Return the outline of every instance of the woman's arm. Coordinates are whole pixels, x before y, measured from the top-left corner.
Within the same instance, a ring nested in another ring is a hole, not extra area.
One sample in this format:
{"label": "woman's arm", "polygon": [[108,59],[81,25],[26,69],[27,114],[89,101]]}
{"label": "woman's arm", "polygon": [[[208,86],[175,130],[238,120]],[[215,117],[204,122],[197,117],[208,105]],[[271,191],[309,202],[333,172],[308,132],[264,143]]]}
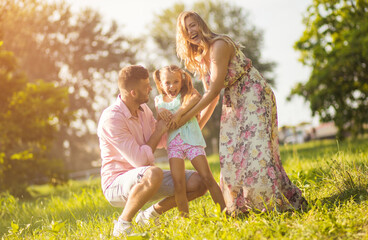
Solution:
{"label": "woman's arm", "polygon": [[175,114],[179,114],[181,116],[185,114],[187,112],[195,105],[200,101],[201,97],[201,96],[197,90],[195,89],[193,89],[193,92],[190,97],[189,100],[182,104],[180,108],[175,113]]}
{"label": "woman's arm", "polygon": [[[200,119],[199,117],[198,122],[201,130],[202,129],[208,121],[210,117],[211,117],[216,106],[220,97],[219,94],[209,105],[200,112]],[[203,78],[202,80],[203,86],[206,92],[207,91],[209,90],[209,87]]]}
{"label": "woman's arm", "polygon": [[[212,113],[215,106],[215,102],[218,97],[221,90],[224,86],[224,81],[227,74],[228,69],[228,65],[232,55],[233,55],[234,49],[232,45],[228,43],[223,40],[216,40],[210,48],[210,64],[211,82],[208,90],[203,96],[201,100],[191,109],[185,114],[184,114],[179,123],[180,126],[186,123],[191,118],[211,104],[211,107],[207,108],[203,115],[204,119],[209,118]],[[205,121],[200,120],[201,123],[204,127]]]}
{"label": "woman's arm", "polygon": [[194,90],[188,101],[187,101],[181,105],[181,106],[173,115],[170,122],[169,127],[171,129],[175,129],[179,127],[179,122],[182,116],[187,112],[200,101],[201,97],[201,96],[197,90],[195,88]]}
{"label": "woman's arm", "polygon": [[215,107],[216,107],[220,97],[219,94],[206,108],[201,111],[201,115],[199,120],[198,122],[201,130],[205,126],[209,119],[212,115],[214,111]]}

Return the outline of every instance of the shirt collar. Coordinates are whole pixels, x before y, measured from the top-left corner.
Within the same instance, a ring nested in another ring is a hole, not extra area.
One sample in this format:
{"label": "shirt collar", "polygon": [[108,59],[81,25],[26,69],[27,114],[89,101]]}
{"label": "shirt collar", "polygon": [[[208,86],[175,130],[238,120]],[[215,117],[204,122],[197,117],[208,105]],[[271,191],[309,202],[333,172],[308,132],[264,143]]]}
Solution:
{"label": "shirt collar", "polygon": [[[122,112],[125,116],[126,118],[130,118],[134,117],[131,113],[129,109],[123,101],[122,102],[121,95],[119,94],[116,100],[116,104],[118,105]],[[144,110],[141,105],[140,105],[138,109],[143,112],[144,112]]]}

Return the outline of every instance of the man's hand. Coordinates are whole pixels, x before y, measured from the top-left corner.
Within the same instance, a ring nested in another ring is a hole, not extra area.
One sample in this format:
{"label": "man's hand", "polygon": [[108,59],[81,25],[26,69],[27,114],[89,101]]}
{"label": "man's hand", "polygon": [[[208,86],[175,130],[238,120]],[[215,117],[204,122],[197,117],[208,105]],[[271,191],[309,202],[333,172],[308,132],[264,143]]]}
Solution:
{"label": "man's hand", "polygon": [[163,108],[159,108],[161,109],[158,109],[158,114],[159,118],[164,120],[164,121],[168,123],[168,121],[169,123],[173,115],[169,110]]}

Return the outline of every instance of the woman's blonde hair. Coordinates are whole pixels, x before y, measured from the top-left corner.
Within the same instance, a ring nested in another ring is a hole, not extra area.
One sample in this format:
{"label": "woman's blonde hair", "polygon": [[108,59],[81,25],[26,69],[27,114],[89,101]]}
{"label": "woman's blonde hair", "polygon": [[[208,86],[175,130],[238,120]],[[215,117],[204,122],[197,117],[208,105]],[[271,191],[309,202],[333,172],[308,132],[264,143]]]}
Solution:
{"label": "woman's blonde hair", "polygon": [[193,85],[191,77],[189,74],[179,67],[175,65],[169,65],[158,70],[154,71],[153,76],[155,83],[159,93],[165,95],[166,95],[161,85],[161,74],[165,72],[169,72],[173,73],[177,72],[180,74],[181,80],[182,85],[180,90],[181,96],[181,102],[184,103],[189,99],[193,92]]}
{"label": "woman's blonde hair", "polygon": [[[204,57],[208,52],[210,47],[213,42],[219,39],[222,39],[227,42],[236,45],[228,36],[222,35],[217,34],[211,31],[205,22],[196,12],[190,11],[185,11],[180,13],[177,19],[176,34],[176,51],[179,58],[184,61],[185,67],[190,71],[194,73],[199,73],[201,78],[208,72],[207,65],[201,62]],[[193,44],[189,42],[190,37],[188,33],[188,30],[185,25],[185,21],[187,17],[192,17],[197,23],[200,31],[203,37],[198,45]],[[198,56],[200,60],[196,59]]]}

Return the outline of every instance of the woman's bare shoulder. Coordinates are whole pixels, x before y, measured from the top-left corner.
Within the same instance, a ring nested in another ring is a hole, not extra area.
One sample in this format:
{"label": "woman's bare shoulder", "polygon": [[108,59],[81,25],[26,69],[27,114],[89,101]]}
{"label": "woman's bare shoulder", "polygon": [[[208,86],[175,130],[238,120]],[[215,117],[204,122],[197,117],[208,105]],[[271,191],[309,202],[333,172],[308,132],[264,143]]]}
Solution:
{"label": "woman's bare shoulder", "polygon": [[217,38],[212,40],[214,41],[211,43],[211,47],[230,47],[233,45],[228,41],[227,41],[223,38]]}
{"label": "woman's bare shoulder", "polygon": [[232,56],[235,50],[233,44],[232,44],[224,39],[220,38],[215,40],[214,40],[211,45],[210,50],[211,55],[221,55],[225,54],[231,56]]}

